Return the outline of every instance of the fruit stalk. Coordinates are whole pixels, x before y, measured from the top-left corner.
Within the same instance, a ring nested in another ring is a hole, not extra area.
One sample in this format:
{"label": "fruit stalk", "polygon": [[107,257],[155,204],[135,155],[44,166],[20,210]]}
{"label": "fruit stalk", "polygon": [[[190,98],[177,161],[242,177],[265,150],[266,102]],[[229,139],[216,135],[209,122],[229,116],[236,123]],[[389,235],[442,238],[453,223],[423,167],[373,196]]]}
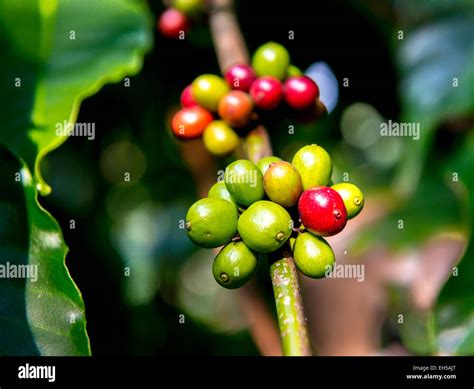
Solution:
{"label": "fruit stalk", "polygon": [[274,261],[271,265],[270,270],[274,293],[281,338],[283,355],[288,356],[307,356],[312,355],[311,351],[302,298],[298,280],[298,277],[294,261],[287,247],[282,250],[275,252]]}
{"label": "fruit stalk", "polygon": [[[283,355],[312,355],[311,350],[299,283],[294,261],[288,249],[274,253],[280,255],[271,266],[271,275],[277,309]],[[223,74],[229,66],[238,63],[249,63],[249,58],[244,39],[238,24],[233,8],[233,0],[210,0],[210,27],[220,68]],[[260,159],[273,154],[271,145],[267,131],[264,126],[260,126],[249,134],[245,140],[244,150],[247,158],[255,163]],[[285,283],[279,283],[283,278]]]}

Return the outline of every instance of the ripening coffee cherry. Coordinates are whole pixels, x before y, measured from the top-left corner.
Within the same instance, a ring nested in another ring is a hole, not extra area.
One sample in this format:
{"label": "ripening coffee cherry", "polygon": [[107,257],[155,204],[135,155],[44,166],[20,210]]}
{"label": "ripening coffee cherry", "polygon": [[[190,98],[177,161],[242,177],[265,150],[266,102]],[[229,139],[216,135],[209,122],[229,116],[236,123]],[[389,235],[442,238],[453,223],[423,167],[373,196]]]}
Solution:
{"label": "ripening coffee cherry", "polygon": [[304,76],[298,76],[296,77],[291,77],[286,80],[283,86],[283,92],[284,98],[288,106],[297,110],[303,110],[308,108],[314,106],[316,100],[319,96],[319,89],[316,83],[311,78]]}
{"label": "ripening coffee cherry", "polygon": [[328,115],[328,111],[327,108],[323,102],[318,98],[316,101],[316,102],[313,109],[313,116],[314,120],[318,120]]}
{"label": "ripening coffee cherry", "polygon": [[206,198],[198,201],[189,208],[186,218],[186,228],[189,238],[197,245],[206,248],[215,248],[228,243],[235,237],[237,230],[237,220],[238,216],[236,207],[231,202],[217,198]]}
{"label": "ripening coffee cherry", "polygon": [[263,199],[264,195],[263,180],[262,174],[259,168],[249,160],[241,159],[229,164],[225,170],[224,179],[225,184],[229,192],[236,202],[244,206],[248,206],[259,200]]}
{"label": "ripening coffee cherry", "polygon": [[284,208],[277,204],[270,201],[261,200],[253,204],[241,214],[238,220],[238,231],[241,238],[248,247],[259,252],[266,253],[273,252],[282,246],[289,238],[292,232],[292,220],[290,215]]}
{"label": "ripening coffee cherry", "polygon": [[203,11],[204,9],[204,1],[202,0],[171,0],[170,4],[172,8],[174,8],[182,12],[187,15],[194,15],[199,13]]}
{"label": "ripening coffee cherry", "polygon": [[174,115],[171,125],[173,133],[176,137],[183,139],[193,139],[201,136],[205,128],[213,121],[213,117],[210,112],[198,106],[195,106],[187,108],[183,108]]}
{"label": "ripening coffee cherry", "polygon": [[301,70],[297,67],[294,65],[290,64],[288,67],[287,72],[287,77],[291,77],[302,76],[303,74]]}
{"label": "ripening coffee cherry", "polygon": [[337,234],[345,227],[347,220],[347,212],[342,198],[337,192],[329,187],[323,186],[319,186],[304,191],[301,196],[298,203],[298,209],[302,223],[307,230],[317,235],[324,236],[329,236]]}
{"label": "ripening coffee cherry", "polygon": [[343,200],[347,211],[348,220],[358,215],[362,209],[364,205],[364,197],[362,191],[355,185],[351,183],[347,182],[342,182],[332,186],[332,189],[336,190],[339,193]]}
{"label": "ripening coffee cherry", "polygon": [[188,107],[192,107],[198,105],[194,98],[193,97],[191,91],[191,85],[189,85],[182,91],[180,99],[181,105],[184,108]]}
{"label": "ripening coffee cherry", "polygon": [[258,76],[271,76],[277,78],[278,80],[282,80],[286,77],[288,68],[290,61],[290,57],[285,47],[275,42],[269,42],[259,47],[255,52],[252,59],[252,66]]}
{"label": "ripening coffee cherry", "polygon": [[245,245],[242,241],[228,243],[225,247],[224,246],[216,257],[213,263],[212,270],[215,280],[222,286],[229,289],[235,289],[240,287],[250,280],[257,270],[258,264],[258,254]]}
{"label": "ripening coffee cherry", "polygon": [[331,179],[332,169],[332,162],[328,153],[320,146],[313,144],[305,146],[298,150],[293,158],[292,163],[300,174],[302,181],[304,190],[317,186],[327,185]]}
{"label": "ripening coffee cherry", "polygon": [[335,263],[335,256],[331,246],[322,238],[307,232],[298,235],[293,248],[293,254],[296,266],[302,273],[309,277],[318,279],[323,278],[331,272]]}
{"label": "ripening coffee cherry", "polygon": [[237,128],[246,126],[251,122],[253,111],[253,100],[247,93],[237,90],[233,90],[226,94],[220,101],[218,107],[218,114],[225,122],[232,126]]}
{"label": "ripening coffee cherry", "polygon": [[208,193],[208,197],[211,198],[218,198],[231,202],[237,209],[237,205],[235,201],[228,191],[224,182],[223,181],[219,181],[214,184],[210,189]]}
{"label": "ripening coffee cherry", "polygon": [[158,20],[157,26],[160,33],[164,36],[168,38],[178,38],[181,32],[187,32],[189,28],[188,20],[184,13],[178,10],[170,8],[164,11],[161,15]]}
{"label": "ripening coffee cherry", "polygon": [[274,156],[269,156],[263,158],[258,161],[257,166],[261,171],[264,176],[266,172],[269,167],[272,163],[281,161],[281,158]]}
{"label": "ripening coffee cherry", "polygon": [[257,107],[266,110],[271,110],[277,108],[282,98],[282,87],[281,82],[277,79],[273,77],[268,76],[264,76],[256,79],[252,85],[250,91],[250,93]]}
{"label": "ripening coffee cherry", "polygon": [[318,97],[312,105],[305,109],[299,110],[294,110],[290,112],[291,117],[300,122],[307,123],[314,122],[319,120],[327,115],[328,113],[327,109]]}
{"label": "ripening coffee cherry", "polygon": [[256,77],[255,73],[251,66],[244,64],[236,64],[229,67],[225,73],[225,78],[228,84],[232,89],[247,92],[249,91],[252,84],[255,81]]}
{"label": "ripening coffee cherry", "polygon": [[226,82],[221,78],[215,75],[209,74],[205,74],[196,78],[191,85],[191,93],[196,102],[202,107],[210,111],[217,111],[219,101],[229,92],[229,88]]}
{"label": "ripening coffee cherry", "polygon": [[239,137],[235,132],[229,125],[224,122],[219,120],[215,120],[208,125],[204,131],[203,136],[203,140],[206,147],[212,154],[219,156],[224,156],[229,154],[233,152],[239,143]]}
{"label": "ripening coffee cherry", "polygon": [[298,172],[291,163],[284,161],[272,163],[266,171],[264,178],[264,188],[266,193],[270,200],[284,207],[291,207],[297,203],[300,196],[303,191],[303,188],[301,178]]}

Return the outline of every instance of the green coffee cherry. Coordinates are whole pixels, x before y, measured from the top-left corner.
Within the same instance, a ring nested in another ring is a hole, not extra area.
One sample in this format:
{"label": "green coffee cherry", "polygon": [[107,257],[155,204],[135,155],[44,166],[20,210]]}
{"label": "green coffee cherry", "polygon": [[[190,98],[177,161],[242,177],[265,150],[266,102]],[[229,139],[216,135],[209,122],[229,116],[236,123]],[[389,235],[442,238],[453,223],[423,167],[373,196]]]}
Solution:
{"label": "green coffee cherry", "polygon": [[290,61],[290,57],[285,47],[275,42],[269,42],[259,47],[254,54],[252,60],[252,66],[258,76],[272,76],[280,80],[285,79]]}
{"label": "green coffee cherry", "polygon": [[222,286],[229,289],[235,289],[240,287],[250,280],[257,270],[258,262],[257,253],[246,246],[244,242],[239,241],[237,242],[231,242],[224,247],[215,258],[212,268],[213,275],[216,281]]}
{"label": "green coffee cherry", "polygon": [[218,198],[231,202],[237,209],[237,205],[235,201],[228,191],[224,182],[223,181],[219,181],[214,184],[210,189],[208,193],[208,197],[211,198]]}
{"label": "green coffee cherry", "polygon": [[235,131],[226,123],[220,120],[213,120],[205,129],[203,135],[203,140],[206,147],[212,154],[219,156],[225,156],[233,152],[239,144],[239,138]]}
{"label": "green coffee cherry", "polygon": [[223,79],[215,75],[209,74],[205,74],[196,78],[191,85],[191,93],[195,101],[202,107],[211,111],[217,111],[218,105],[221,98],[228,93],[229,87]]}
{"label": "green coffee cherry", "polygon": [[332,171],[332,162],[328,153],[320,146],[313,144],[305,146],[298,150],[293,159],[292,163],[301,176],[304,190],[317,186],[326,186],[330,182]]}
{"label": "green coffee cherry", "polygon": [[262,174],[259,168],[249,160],[240,159],[227,166],[224,177],[224,181],[227,189],[236,202],[244,206],[248,206],[259,200],[263,199],[264,195],[263,180]]}
{"label": "green coffee cherry", "polygon": [[172,0],[170,5],[172,6],[170,7],[180,11],[187,15],[193,15],[202,12],[204,9],[204,1],[202,0]]}
{"label": "green coffee cherry", "polygon": [[347,214],[347,218],[350,219],[358,215],[362,209],[364,205],[364,197],[362,191],[355,185],[351,183],[347,182],[342,182],[332,186],[332,189],[336,190],[342,198],[344,202],[346,208]]}
{"label": "green coffee cherry", "polygon": [[289,214],[284,208],[277,204],[269,201],[258,201],[250,206],[247,210],[242,213],[238,221],[238,231],[241,238],[248,247],[259,252],[266,253],[275,251],[283,245],[289,238],[292,232],[292,220]]}
{"label": "green coffee cherry", "polygon": [[218,247],[231,241],[236,234],[237,230],[237,220],[238,216],[236,207],[230,202],[219,198],[206,198],[198,201],[192,205],[188,211],[186,218],[186,228],[189,238],[197,245],[206,248],[213,248]]}
{"label": "green coffee cherry", "polygon": [[291,207],[297,203],[300,196],[303,191],[303,188],[301,178],[298,172],[291,163],[283,161],[275,162],[269,166],[264,176],[264,188],[267,195],[272,201],[285,207]]}
{"label": "green coffee cherry", "polygon": [[296,266],[302,273],[309,277],[318,279],[326,277],[333,269],[335,262],[335,256],[331,246],[322,238],[307,232],[298,235],[293,248],[293,253]]}
{"label": "green coffee cherry", "polygon": [[263,176],[268,168],[272,163],[281,161],[281,158],[274,156],[269,156],[261,159],[257,162],[257,167],[261,170],[262,174]]}
{"label": "green coffee cherry", "polygon": [[287,77],[295,77],[303,75],[302,71],[297,67],[294,65],[290,64],[287,70]]}

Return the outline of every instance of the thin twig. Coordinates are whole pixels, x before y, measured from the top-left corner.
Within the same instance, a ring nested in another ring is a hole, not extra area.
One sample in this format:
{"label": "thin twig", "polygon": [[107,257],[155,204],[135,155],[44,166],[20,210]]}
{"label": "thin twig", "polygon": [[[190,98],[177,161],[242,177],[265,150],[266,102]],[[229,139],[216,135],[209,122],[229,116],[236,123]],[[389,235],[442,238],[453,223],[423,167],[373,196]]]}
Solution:
{"label": "thin twig", "polygon": [[260,289],[255,278],[254,278],[238,290],[238,297],[240,308],[246,319],[249,327],[250,332],[256,344],[262,355],[269,356],[281,356],[282,352],[280,344],[280,336],[273,316],[269,311],[267,304],[261,295]]}
{"label": "thin twig", "polygon": [[180,142],[180,150],[181,156],[191,173],[196,187],[197,194],[200,198],[207,197],[209,189],[216,181],[217,177],[216,173],[217,169],[215,161],[207,150],[202,139],[193,140],[184,142]]}

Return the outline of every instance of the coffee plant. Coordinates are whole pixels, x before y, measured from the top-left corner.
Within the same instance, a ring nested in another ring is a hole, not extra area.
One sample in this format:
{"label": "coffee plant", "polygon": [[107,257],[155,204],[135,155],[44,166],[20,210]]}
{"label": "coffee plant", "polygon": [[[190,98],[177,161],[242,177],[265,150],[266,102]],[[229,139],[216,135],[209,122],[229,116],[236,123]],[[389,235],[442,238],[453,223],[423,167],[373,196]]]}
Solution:
{"label": "coffee plant", "polygon": [[[474,353],[472,316],[474,188],[473,87],[474,8],[471,1],[399,1],[319,3],[316,16],[302,0],[293,4],[222,0],[0,0],[0,102],[0,310],[0,355],[86,355],[117,352],[152,353],[162,350],[185,353],[219,337],[194,336],[215,319],[239,335],[223,337],[212,353],[259,351],[265,355],[408,353],[426,355],[468,355]],[[339,269],[352,267],[368,271],[356,281],[345,275],[333,283]],[[206,258],[205,278],[195,264]],[[344,32],[342,40],[332,34],[338,29]],[[164,341],[170,333],[177,346]],[[184,284],[195,275],[199,282]]]}

